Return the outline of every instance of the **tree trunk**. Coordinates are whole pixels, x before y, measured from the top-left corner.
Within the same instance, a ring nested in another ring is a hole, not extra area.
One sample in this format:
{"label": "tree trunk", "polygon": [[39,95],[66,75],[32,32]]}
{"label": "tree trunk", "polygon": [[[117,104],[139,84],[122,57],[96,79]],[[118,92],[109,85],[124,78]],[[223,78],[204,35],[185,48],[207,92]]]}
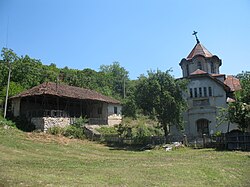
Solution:
{"label": "tree trunk", "polygon": [[170,143],[169,136],[169,132],[168,125],[167,124],[163,124],[163,127],[165,139],[165,143]]}

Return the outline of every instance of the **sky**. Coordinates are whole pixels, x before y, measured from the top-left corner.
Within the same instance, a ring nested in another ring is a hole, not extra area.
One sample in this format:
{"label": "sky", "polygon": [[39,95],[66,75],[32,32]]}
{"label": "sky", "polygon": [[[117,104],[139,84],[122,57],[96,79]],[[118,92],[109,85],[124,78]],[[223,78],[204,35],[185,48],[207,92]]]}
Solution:
{"label": "sky", "polygon": [[182,74],[179,62],[188,55],[196,43],[195,38],[192,34],[194,30],[198,32],[198,37],[201,43],[213,54],[218,56],[222,61],[220,73],[235,75],[241,72],[250,70],[250,0],[158,0],[0,0],[0,48],[6,47],[12,49],[18,56],[25,55],[41,60],[43,64],[48,65],[54,63],[60,68],[66,67],[80,70],[90,68],[99,71],[100,65],[110,65],[117,60],[129,73],[129,78],[135,79],[149,70],[158,70],[165,71],[172,68],[172,75],[178,79]]}

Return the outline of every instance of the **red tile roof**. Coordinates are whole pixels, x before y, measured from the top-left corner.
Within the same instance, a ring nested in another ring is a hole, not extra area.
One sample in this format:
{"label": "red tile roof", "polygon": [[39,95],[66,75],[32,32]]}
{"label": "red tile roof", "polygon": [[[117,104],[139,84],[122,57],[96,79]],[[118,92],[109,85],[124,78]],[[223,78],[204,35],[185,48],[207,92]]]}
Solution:
{"label": "red tile roof", "polygon": [[189,60],[198,55],[201,55],[205,57],[211,57],[213,56],[201,43],[197,43],[192,50],[189,55],[188,55],[186,59]]}
{"label": "red tile roof", "polygon": [[224,85],[225,84],[230,87],[231,91],[236,91],[241,89],[241,87],[239,79],[236,78],[231,75],[229,75],[225,78],[227,79],[224,81]]}
{"label": "red tile roof", "polygon": [[51,82],[46,82],[42,84],[41,84],[23,92],[17,95],[12,97],[12,98],[16,98],[32,96],[41,95],[52,95],[60,97],[65,97],[77,99],[86,100],[94,100],[117,104],[120,103],[119,101],[110,97],[101,94],[95,91],[78,87],[71,86],[63,84],[58,84]]}
{"label": "red tile roof", "polygon": [[202,70],[198,69],[197,70],[190,74],[191,75],[197,75],[200,74],[198,75],[202,74],[206,74],[208,73]]}

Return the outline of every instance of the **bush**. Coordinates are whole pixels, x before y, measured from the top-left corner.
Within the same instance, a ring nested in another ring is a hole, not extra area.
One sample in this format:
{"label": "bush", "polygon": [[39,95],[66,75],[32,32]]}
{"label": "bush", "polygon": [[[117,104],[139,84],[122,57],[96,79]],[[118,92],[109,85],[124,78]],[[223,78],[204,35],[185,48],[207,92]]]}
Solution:
{"label": "bush", "polygon": [[49,133],[53,135],[62,135],[64,132],[64,128],[58,126],[54,126],[50,128],[46,131]]}
{"label": "bush", "polygon": [[85,138],[84,132],[82,128],[80,128],[70,125],[71,126],[67,126],[64,130],[64,131],[63,135],[70,138],[76,138],[81,139]]}
{"label": "bush", "polygon": [[72,125],[78,128],[80,128],[85,125],[88,121],[89,120],[84,117],[80,117],[79,119],[78,117]]}
{"label": "bush", "polygon": [[150,137],[152,134],[149,129],[145,124],[139,124],[137,127],[132,129],[132,136],[136,144],[145,144],[147,140],[147,137]]}
{"label": "bush", "polygon": [[102,126],[101,128],[97,129],[96,130],[103,135],[118,135],[118,133],[117,128],[113,127]]}
{"label": "bush", "polygon": [[13,127],[16,127],[15,123],[9,120],[5,119],[1,117],[0,118],[0,126],[4,126],[5,125]]}

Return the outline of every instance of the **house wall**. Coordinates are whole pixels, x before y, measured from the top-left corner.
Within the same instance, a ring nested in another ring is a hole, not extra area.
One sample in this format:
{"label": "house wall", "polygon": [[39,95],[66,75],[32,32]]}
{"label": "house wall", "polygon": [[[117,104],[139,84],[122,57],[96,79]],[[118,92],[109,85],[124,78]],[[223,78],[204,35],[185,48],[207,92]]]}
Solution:
{"label": "house wall", "polygon": [[56,126],[62,127],[66,127],[66,126],[70,125],[70,123],[71,119],[66,117],[57,117],[59,118],[55,117],[34,117],[36,118],[31,118],[31,122],[35,125],[36,129],[39,129],[45,132],[50,128]]}
{"label": "house wall", "polygon": [[[108,125],[112,126],[115,125],[120,124],[122,121],[122,106],[118,104],[108,104],[108,108],[107,106],[108,110],[107,112],[108,114]],[[116,110],[115,108],[116,106]]]}

